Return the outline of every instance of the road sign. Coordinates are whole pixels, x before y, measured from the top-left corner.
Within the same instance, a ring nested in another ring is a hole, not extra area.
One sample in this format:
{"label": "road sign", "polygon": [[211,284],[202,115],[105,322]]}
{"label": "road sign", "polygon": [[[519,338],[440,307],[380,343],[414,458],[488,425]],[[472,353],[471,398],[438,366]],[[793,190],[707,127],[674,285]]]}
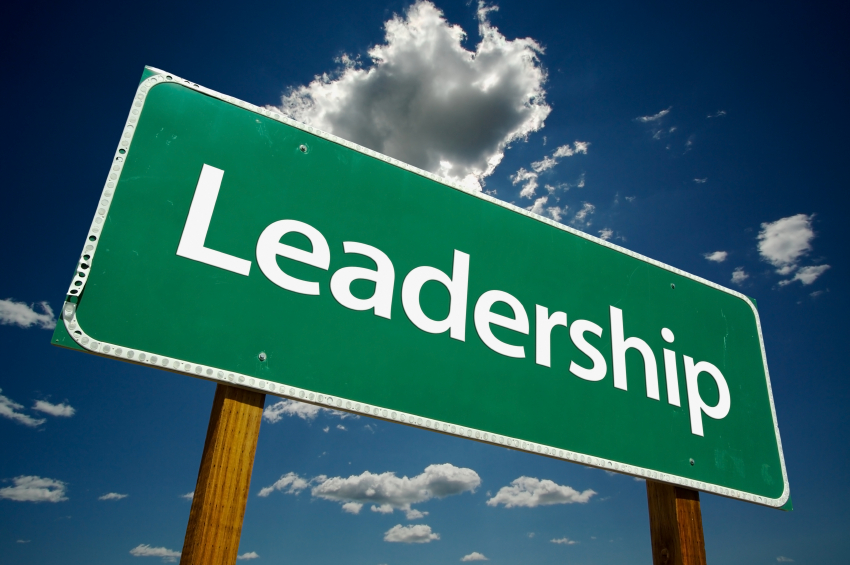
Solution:
{"label": "road sign", "polygon": [[741,294],[624,249],[287,118],[272,109],[257,107],[154,69],[147,69],[137,92],[70,287],[54,342],[106,356],[499,445],[776,507],[786,504],[789,492],[758,316],[753,302]]}

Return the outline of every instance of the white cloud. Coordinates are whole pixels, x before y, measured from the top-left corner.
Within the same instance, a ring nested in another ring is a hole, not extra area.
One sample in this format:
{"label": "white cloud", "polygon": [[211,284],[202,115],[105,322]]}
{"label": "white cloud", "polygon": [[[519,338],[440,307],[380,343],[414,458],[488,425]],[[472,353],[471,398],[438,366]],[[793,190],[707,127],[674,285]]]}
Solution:
{"label": "white cloud", "polygon": [[[698,184],[702,184],[706,183],[708,179],[706,178],[694,178],[693,181]],[[689,141],[688,143],[690,144],[691,142]]]}
{"label": "white cloud", "polygon": [[497,506],[502,503],[506,508],[519,507],[532,507],[558,504],[587,503],[596,492],[588,489],[580,493],[571,487],[559,485],[550,480],[542,480],[531,477],[522,476],[512,482],[510,486],[502,487],[495,496],[487,501],[488,506]]}
{"label": "white cloud", "polygon": [[267,497],[276,490],[281,491],[285,490],[289,494],[297,494],[309,487],[311,482],[300,477],[295,472],[291,472],[284,475],[270,486],[262,488],[258,494],[261,497]]}
{"label": "white cloud", "polygon": [[192,491],[190,492],[179,496],[181,498],[192,501],[194,497],[194,491]]}
{"label": "white cloud", "polygon": [[16,543],[24,544],[32,542],[30,541],[32,540],[27,540],[20,539],[16,540]]}
{"label": "white cloud", "polygon": [[362,503],[352,502],[348,502],[342,505],[342,509],[346,512],[352,514],[359,514],[360,510],[362,509],[363,505]]}
{"label": "white cloud", "polygon": [[370,507],[371,511],[383,514],[389,514],[393,513],[394,509],[392,505],[388,504],[383,504],[379,506],[373,505]]}
{"label": "white cloud", "polygon": [[542,160],[533,162],[531,166],[535,173],[539,173],[553,168],[559,163],[559,159],[563,157],[570,157],[577,154],[586,154],[590,144],[589,142],[575,141],[572,146],[568,144],[558,147],[550,157],[544,157]]}
{"label": "white cloud", "polygon": [[460,559],[461,562],[482,561],[487,561],[488,559],[482,554],[478,552],[473,552],[465,556]]}
{"label": "white cloud", "polygon": [[44,423],[47,420],[33,418],[26,414],[20,412],[24,407],[4,395],[0,394],[0,416],[7,418],[29,427],[36,427]]}
{"label": "white cloud", "polygon": [[564,537],[563,538],[553,539],[549,541],[552,543],[566,545],[574,545],[578,543],[577,541],[569,539],[570,538]]}
{"label": "white cloud", "polygon": [[804,285],[811,285],[822,274],[831,267],[828,265],[818,265],[816,266],[809,266],[800,268],[792,279],[782,281],[778,282],[781,287],[791,283],[799,280]]}
{"label": "white cloud", "polygon": [[798,261],[811,250],[811,241],[815,235],[811,226],[814,215],[798,214],[772,222],[761,223],[761,230],[758,236],[759,243],[758,248],[763,259],[774,266],[780,275],[787,275],[796,270]]}
{"label": "white cloud", "polygon": [[749,278],[749,275],[744,271],[743,267],[738,267],[734,269],[732,275],[731,282],[735,284],[740,285]]}
{"label": "white cloud", "polygon": [[423,473],[412,478],[405,476],[400,478],[390,471],[378,475],[367,471],[358,476],[353,475],[347,478],[337,477],[321,480],[312,490],[312,496],[342,502],[370,503],[374,505],[372,511],[391,512],[396,509],[408,512],[412,504],[423,502],[435,497],[440,498],[475,490],[480,484],[481,480],[477,473],[471,469],[456,467],[450,464],[429,465]]}
{"label": "white cloud", "polygon": [[249,560],[256,559],[260,557],[257,553],[252,551],[253,552],[247,552],[237,556],[237,560]]}
{"label": "white cloud", "polygon": [[541,129],[551,109],[545,102],[545,72],[537,60],[542,48],[531,38],[508,40],[487,21],[487,13],[497,8],[478,5],[480,43],[471,52],[461,45],[466,35],[460,26],[449,24],[431,1],[419,0],[408,8],[403,17],[396,15],[385,23],[385,42],[368,50],[371,63],[364,67],[351,60],[331,75],[317,76],[309,85],[296,88],[283,97],[281,110],[294,118],[424,169],[460,180],[470,188],[479,189],[482,179],[491,174],[502,159],[508,145]]}
{"label": "white cloud", "polygon": [[794,560],[790,558],[783,556],[778,556],[776,560],[778,561],[776,562],[787,563],[794,562]]}
{"label": "white cloud", "polygon": [[634,202],[634,201],[636,198],[636,196],[625,196],[625,199],[629,202]]}
{"label": "white cloud", "polygon": [[342,419],[349,418],[358,418],[358,416],[346,413],[292,400],[282,400],[265,408],[263,415],[263,419],[268,422],[273,424],[282,420],[283,416],[296,416],[307,421],[312,421],[321,413],[338,417]]}
{"label": "white cloud", "polygon": [[591,215],[595,212],[595,206],[592,204],[584,201],[582,209],[577,212],[572,220],[572,224],[581,227],[589,227],[591,224],[589,217]]}
{"label": "white cloud", "polygon": [[164,562],[176,562],[181,555],[181,552],[175,551],[162,547],[152,547],[147,544],[140,544],[140,545],[130,550],[130,554],[137,557],[158,557],[162,558]]}
{"label": "white cloud", "polygon": [[46,401],[38,400],[33,407],[33,409],[42,412],[58,417],[70,417],[74,415],[76,411],[73,407],[65,403],[57,404],[53,404]]}
{"label": "white cloud", "polygon": [[405,511],[405,515],[408,520],[414,520],[422,518],[428,515],[430,512],[425,512],[414,509],[410,509]]}
{"label": "white cloud", "polygon": [[385,533],[384,541],[390,542],[411,543],[429,543],[433,540],[440,540],[440,535],[436,533],[432,533],[430,526],[422,525],[403,526],[399,524],[393,527]]}
{"label": "white cloud", "polygon": [[527,534],[528,538],[534,538],[536,534],[535,532],[530,532]]}
{"label": "white cloud", "polygon": [[562,207],[554,206],[550,207],[545,205],[548,203],[548,196],[543,196],[536,199],[533,205],[525,208],[533,213],[544,216],[548,216],[556,221],[560,221],[567,209],[567,206]]}
{"label": "white cloud", "polygon": [[43,478],[36,476],[18,476],[13,479],[14,486],[0,489],[0,498],[25,502],[52,502],[54,503],[69,500],[65,495],[66,483],[55,479]]}
{"label": "white cloud", "polygon": [[511,175],[512,184],[516,185],[520,183],[524,183],[520,193],[520,197],[531,198],[535,193],[538,183],[537,181],[538,177],[537,173],[531,172],[521,167],[514,175]]}
{"label": "white cloud", "polygon": [[644,123],[653,122],[657,121],[669,114],[672,109],[672,106],[660,111],[656,114],[647,116],[644,116],[636,118],[636,121]]}
{"label": "white cloud", "polygon": [[122,494],[111,492],[103,495],[98,498],[98,500],[120,500],[127,497],[127,494]]}
{"label": "white cloud", "polygon": [[338,429],[343,431],[347,431],[347,428],[344,426],[340,424],[339,424],[335,427]]}
{"label": "white cloud", "polygon": [[606,241],[610,240],[613,235],[613,230],[612,230],[608,228],[603,228],[605,229],[599,230],[599,237],[604,240]]}
{"label": "white cloud", "polygon": [[22,302],[17,302],[10,298],[5,300],[0,300],[0,324],[5,325],[17,325],[24,328],[28,328],[34,325],[44,329],[53,329],[56,325],[56,321],[55,316],[49,304],[45,301],[38,303],[43,313],[39,313],[34,310],[35,304],[28,305]]}
{"label": "white cloud", "polygon": [[721,117],[726,115],[728,113],[727,112],[723,110],[719,110],[713,114],[708,114],[707,117],[709,119]]}
{"label": "white cloud", "polygon": [[720,263],[724,262],[728,256],[728,252],[724,251],[716,251],[712,252],[703,254],[704,258],[710,261]]}

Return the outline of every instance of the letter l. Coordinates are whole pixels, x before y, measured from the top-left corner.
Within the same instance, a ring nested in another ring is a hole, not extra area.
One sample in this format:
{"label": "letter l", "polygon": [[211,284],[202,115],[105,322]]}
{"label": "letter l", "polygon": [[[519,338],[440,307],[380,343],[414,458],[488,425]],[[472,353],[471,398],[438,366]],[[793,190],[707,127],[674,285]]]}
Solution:
{"label": "letter l", "polygon": [[223,170],[204,164],[201,172],[176,254],[180,256],[207,264],[243,275],[248,277],[252,262],[205,247],[204,244],[212,217],[224,172]]}

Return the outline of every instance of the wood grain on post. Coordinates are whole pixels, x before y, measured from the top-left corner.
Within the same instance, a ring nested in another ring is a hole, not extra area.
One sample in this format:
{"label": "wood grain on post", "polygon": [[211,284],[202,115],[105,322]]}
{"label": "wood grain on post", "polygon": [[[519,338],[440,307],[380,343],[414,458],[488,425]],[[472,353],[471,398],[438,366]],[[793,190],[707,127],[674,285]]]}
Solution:
{"label": "wood grain on post", "polygon": [[180,562],[181,565],[235,565],[237,555],[265,398],[264,394],[218,383],[216,390]]}
{"label": "wood grain on post", "polygon": [[697,491],[651,480],[646,480],[653,561],[653,565],[706,565],[706,559],[699,496]]}

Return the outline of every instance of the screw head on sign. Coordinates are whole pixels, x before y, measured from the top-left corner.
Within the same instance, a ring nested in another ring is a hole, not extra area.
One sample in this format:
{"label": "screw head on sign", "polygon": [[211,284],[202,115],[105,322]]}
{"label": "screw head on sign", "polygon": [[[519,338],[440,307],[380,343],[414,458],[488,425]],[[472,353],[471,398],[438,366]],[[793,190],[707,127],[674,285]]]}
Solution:
{"label": "screw head on sign", "polygon": [[265,361],[267,357],[266,353],[264,352],[260,352],[258,355],[258,359],[261,361]]}

